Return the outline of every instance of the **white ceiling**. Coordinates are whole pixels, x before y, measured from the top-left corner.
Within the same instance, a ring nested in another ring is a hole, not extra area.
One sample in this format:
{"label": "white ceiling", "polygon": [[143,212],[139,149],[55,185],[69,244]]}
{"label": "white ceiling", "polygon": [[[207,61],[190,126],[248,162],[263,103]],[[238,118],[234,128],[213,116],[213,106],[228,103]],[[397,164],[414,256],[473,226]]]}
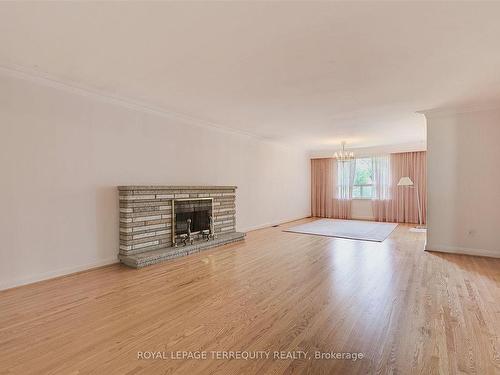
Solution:
{"label": "white ceiling", "polygon": [[66,83],[79,84],[112,95],[142,102],[161,109],[186,114],[204,121],[267,138],[299,144],[311,150],[336,147],[341,140],[347,140],[352,147],[368,147],[416,142],[425,140],[425,121],[422,115],[414,114],[418,110],[500,98],[500,3],[403,2],[399,3],[273,2],[215,2],[43,3],[2,3],[0,7],[0,65],[8,68],[21,67]]}

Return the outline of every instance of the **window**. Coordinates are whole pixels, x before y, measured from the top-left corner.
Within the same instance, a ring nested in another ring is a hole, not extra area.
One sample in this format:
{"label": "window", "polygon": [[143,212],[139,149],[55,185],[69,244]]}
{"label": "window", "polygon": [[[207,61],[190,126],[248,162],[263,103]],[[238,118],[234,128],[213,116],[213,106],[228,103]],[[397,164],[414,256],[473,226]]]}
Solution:
{"label": "window", "polygon": [[372,199],[374,195],[373,176],[373,167],[372,158],[357,158],[355,162],[355,171],[352,195],[353,199]]}
{"label": "window", "polygon": [[335,195],[336,199],[374,199],[378,200],[390,198],[391,190],[390,185],[391,183],[390,160],[388,155],[380,155],[371,157],[361,157],[349,162],[337,162],[337,180],[336,193]]}

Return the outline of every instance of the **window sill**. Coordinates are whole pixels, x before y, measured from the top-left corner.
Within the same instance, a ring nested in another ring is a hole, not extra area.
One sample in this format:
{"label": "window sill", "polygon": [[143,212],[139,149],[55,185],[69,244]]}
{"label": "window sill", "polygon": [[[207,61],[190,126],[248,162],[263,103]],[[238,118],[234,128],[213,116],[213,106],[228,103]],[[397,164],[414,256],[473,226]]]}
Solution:
{"label": "window sill", "polygon": [[366,201],[370,201],[374,199],[372,198],[352,198],[352,200]]}

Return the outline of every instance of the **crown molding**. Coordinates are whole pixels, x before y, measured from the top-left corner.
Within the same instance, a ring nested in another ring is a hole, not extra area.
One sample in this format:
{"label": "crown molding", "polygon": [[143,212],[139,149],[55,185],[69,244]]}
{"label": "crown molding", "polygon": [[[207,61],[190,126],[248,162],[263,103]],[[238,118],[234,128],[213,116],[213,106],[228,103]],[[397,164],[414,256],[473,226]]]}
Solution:
{"label": "crown molding", "polygon": [[489,111],[496,110],[500,109],[500,101],[496,101],[494,102],[485,102],[467,105],[450,107],[440,107],[424,110],[417,111],[416,113],[424,115],[426,118],[430,118],[462,114],[476,112]]}
{"label": "crown molding", "polygon": [[[415,142],[386,145],[358,148],[348,148],[348,151],[353,151],[356,157],[363,157],[381,155],[393,153],[410,152],[422,151],[426,151],[426,141],[417,141]],[[327,149],[323,150],[316,150],[309,153],[310,159],[333,157],[334,152],[339,150],[335,149]]]}
{"label": "crown molding", "polygon": [[36,83],[45,86],[61,90],[78,95],[92,98],[106,103],[115,105],[143,113],[150,114],[177,121],[194,126],[201,127],[222,132],[240,135],[253,138],[264,141],[276,142],[263,136],[253,133],[235,129],[216,123],[212,122],[187,114],[155,106],[130,98],[112,94],[75,82],[63,81],[50,75],[18,65],[14,66],[0,65],[0,73],[19,79]]}

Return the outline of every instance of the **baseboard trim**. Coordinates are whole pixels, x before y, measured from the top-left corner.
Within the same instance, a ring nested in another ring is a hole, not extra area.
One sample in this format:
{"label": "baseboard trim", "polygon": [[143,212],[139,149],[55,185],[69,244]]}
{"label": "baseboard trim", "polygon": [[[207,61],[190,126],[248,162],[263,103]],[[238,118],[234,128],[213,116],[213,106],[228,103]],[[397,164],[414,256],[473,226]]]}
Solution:
{"label": "baseboard trim", "polygon": [[280,225],[299,220],[311,217],[307,215],[305,216],[294,217],[292,218],[286,219],[275,222],[267,223],[259,225],[249,227],[245,228],[242,229],[238,228],[238,231],[246,232],[250,232],[256,230],[267,228],[277,225]]}
{"label": "baseboard trim", "polygon": [[0,284],[0,291],[36,283],[47,280],[67,276],[78,273],[114,264],[119,262],[117,255],[116,257],[105,259],[99,261],[86,264],[74,267],[70,267],[44,273],[39,274],[26,278],[24,278]]}
{"label": "baseboard trim", "polygon": [[438,252],[458,254],[465,255],[478,256],[496,258],[500,258],[500,253],[495,251],[482,249],[467,248],[455,246],[443,245],[433,245],[425,244],[425,251],[434,252]]}
{"label": "baseboard trim", "polygon": [[[0,284],[0,291],[2,291],[51,279],[67,276],[81,272],[88,271],[92,269],[114,264],[119,262],[117,257],[110,258],[79,266],[66,268],[40,274],[27,278],[20,279]],[[496,258],[500,258],[500,253],[495,251],[482,249],[466,248],[456,246],[440,245],[433,245],[425,244],[425,251],[477,256]],[[248,227],[242,230],[246,232],[262,229],[303,219],[310,217],[311,216],[300,216],[298,217],[281,220],[277,222],[269,223]]]}
{"label": "baseboard trim", "polygon": [[[110,265],[112,264],[119,263],[118,256],[87,264],[79,266],[66,268],[54,271],[39,274],[26,278],[16,280],[9,282],[0,283],[0,291],[36,283],[51,279],[67,276],[77,273],[91,270],[92,269]],[[263,224],[245,228],[243,229],[238,228],[239,231],[247,232],[283,224],[309,217],[306,216],[293,217],[295,218],[286,219],[276,222]]]}

